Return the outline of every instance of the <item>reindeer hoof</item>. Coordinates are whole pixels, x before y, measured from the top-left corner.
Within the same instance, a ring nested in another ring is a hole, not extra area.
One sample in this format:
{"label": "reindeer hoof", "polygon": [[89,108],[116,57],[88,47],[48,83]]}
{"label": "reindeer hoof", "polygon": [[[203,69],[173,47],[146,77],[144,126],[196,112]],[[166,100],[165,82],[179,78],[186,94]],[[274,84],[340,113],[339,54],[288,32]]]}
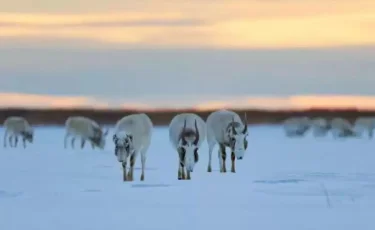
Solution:
{"label": "reindeer hoof", "polygon": [[207,172],[212,172],[212,168],[209,166],[207,170]]}
{"label": "reindeer hoof", "polygon": [[144,175],[141,175],[141,176],[140,180],[143,181],[144,181]]}

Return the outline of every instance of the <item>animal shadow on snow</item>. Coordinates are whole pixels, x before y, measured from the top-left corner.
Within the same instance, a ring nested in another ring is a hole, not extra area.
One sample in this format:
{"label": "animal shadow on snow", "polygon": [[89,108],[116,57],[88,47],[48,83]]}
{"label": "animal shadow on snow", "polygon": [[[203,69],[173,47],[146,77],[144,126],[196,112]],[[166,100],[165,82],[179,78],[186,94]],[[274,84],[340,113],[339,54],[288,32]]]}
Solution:
{"label": "animal shadow on snow", "polygon": [[12,198],[21,196],[24,193],[22,192],[9,192],[2,190],[0,190],[0,198]]}

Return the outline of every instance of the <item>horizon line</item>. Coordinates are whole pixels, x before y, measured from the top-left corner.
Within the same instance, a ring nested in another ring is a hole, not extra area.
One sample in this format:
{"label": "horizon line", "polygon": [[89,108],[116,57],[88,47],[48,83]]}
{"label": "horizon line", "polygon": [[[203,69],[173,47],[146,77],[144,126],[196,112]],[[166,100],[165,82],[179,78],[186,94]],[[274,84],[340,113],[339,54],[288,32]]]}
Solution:
{"label": "horizon line", "polygon": [[331,109],[348,109],[375,110],[375,95],[333,95],[321,94],[278,96],[251,95],[247,96],[228,96],[226,100],[221,97],[217,100],[207,99],[193,99],[188,97],[184,97],[177,99],[172,95],[155,101],[153,97],[140,99],[124,100],[114,100],[91,96],[67,96],[23,93],[7,92],[0,93],[0,109],[8,109],[75,109],[85,108],[98,109],[117,109],[140,110],[187,110],[206,111],[216,109],[245,109],[268,110],[273,111],[280,110]]}

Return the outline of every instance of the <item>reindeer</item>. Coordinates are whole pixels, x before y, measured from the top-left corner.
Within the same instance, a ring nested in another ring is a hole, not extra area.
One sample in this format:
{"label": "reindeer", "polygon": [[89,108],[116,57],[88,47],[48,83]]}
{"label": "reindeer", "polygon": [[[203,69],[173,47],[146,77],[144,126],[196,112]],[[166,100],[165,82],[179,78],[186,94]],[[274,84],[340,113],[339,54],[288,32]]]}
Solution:
{"label": "reindeer", "polygon": [[330,120],[322,117],[318,117],[316,118],[312,118],[310,123],[313,131],[313,135],[316,137],[321,137],[326,136],[328,132],[331,128]]}
{"label": "reindeer", "polygon": [[[32,144],[34,134],[33,129],[28,122],[24,117],[16,116],[12,116],[7,118],[4,122],[5,132],[4,134],[3,145],[5,149],[7,146],[6,142],[7,142],[6,138],[7,138],[9,134],[9,141],[10,147],[16,147],[18,143],[18,136],[21,136],[22,138],[23,143],[23,147],[26,148],[26,141],[27,141]],[[13,137],[15,137],[15,141],[13,146],[12,143]]]}
{"label": "reindeer", "polygon": [[[133,179],[134,165],[137,157],[140,152],[141,157],[142,171],[140,180],[144,182],[145,174],[145,167],[147,151],[150,145],[151,141],[152,134],[153,124],[150,118],[144,113],[134,114],[126,116],[119,120],[116,124],[115,129],[115,133],[113,136],[113,141],[115,145],[115,154],[119,162],[122,163],[123,173],[123,181],[132,181]],[[130,169],[127,175],[126,171],[127,158],[130,158]]]}
{"label": "reindeer", "polygon": [[373,138],[373,134],[375,127],[375,117],[360,117],[358,118],[357,118],[354,124],[354,127],[356,131],[362,135],[364,133],[362,132],[367,132],[369,140]]}
{"label": "reindeer", "polygon": [[[197,164],[199,160],[199,156],[198,151],[205,139],[206,133],[206,125],[203,119],[197,115],[193,113],[183,113],[175,116],[171,121],[169,127],[169,135],[170,141],[172,145],[177,151],[179,158],[178,176],[178,180],[191,180],[191,173],[193,172],[195,164]],[[186,177],[185,174],[185,167],[186,169]]]}
{"label": "reindeer", "polygon": [[76,136],[81,138],[81,148],[83,148],[86,140],[90,140],[92,148],[99,147],[100,149],[104,149],[105,143],[105,139],[108,134],[108,128],[104,133],[100,126],[96,122],[89,118],[81,116],[71,116],[65,121],[66,133],[64,139],[64,147],[67,148],[67,141],[68,137],[73,136],[71,143],[73,149]]}
{"label": "reindeer", "polygon": [[307,117],[293,117],[284,121],[284,128],[285,132],[288,137],[300,137],[304,136],[309,129],[310,127],[310,119]]}
{"label": "reindeer", "polygon": [[206,121],[207,127],[207,140],[209,148],[209,159],[208,163],[207,172],[212,172],[211,164],[212,158],[212,153],[214,147],[218,142],[219,146],[218,154],[220,167],[220,172],[226,173],[226,153],[225,148],[228,147],[231,149],[231,162],[232,160],[231,172],[234,173],[236,172],[235,167],[235,160],[242,160],[248,145],[247,137],[248,133],[247,117],[245,112],[244,118],[243,122],[240,117],[237,113],[229,110],[218,110],[213,112],[208,116]]}
{"label": "reindeer", "polygon": [[353,125],[346,119],[342,118],[335,118],[331,120],[330,124],[333,136],[335,139],[340,138],[354,137],[358,137],[361,135],[353,129]]}

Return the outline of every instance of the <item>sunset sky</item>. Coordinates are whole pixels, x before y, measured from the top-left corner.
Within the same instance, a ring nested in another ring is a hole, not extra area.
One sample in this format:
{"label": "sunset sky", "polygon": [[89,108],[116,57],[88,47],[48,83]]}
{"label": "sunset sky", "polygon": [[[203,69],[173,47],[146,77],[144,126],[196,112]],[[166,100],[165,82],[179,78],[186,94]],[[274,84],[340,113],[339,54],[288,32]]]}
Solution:
{"label": "sunset sky", "polygon": [[[343,95],[342,99],[348,103],[366,105],[375,93],[375,1],[371,0],[225,0],[177,0],[173,1],[149,0],[132,1],[100,0],[18,0],[8,1],[0,0],[0,91],[0,106],[7,106],[10,102],[18,105],[75,106],[90,104],[101,106],[200,106],[221,105],[241,100],[245,104],[261,100],[260,105],[267,99],[279,106],[292,104],[289,97],[308,95],[322,102],[322,96],[328,96],[323,101],[342,103],[331,98],[335,95]],[[287,102],[276,98],[289,98]],[[303,103],[313,103],[310,99]]]}

